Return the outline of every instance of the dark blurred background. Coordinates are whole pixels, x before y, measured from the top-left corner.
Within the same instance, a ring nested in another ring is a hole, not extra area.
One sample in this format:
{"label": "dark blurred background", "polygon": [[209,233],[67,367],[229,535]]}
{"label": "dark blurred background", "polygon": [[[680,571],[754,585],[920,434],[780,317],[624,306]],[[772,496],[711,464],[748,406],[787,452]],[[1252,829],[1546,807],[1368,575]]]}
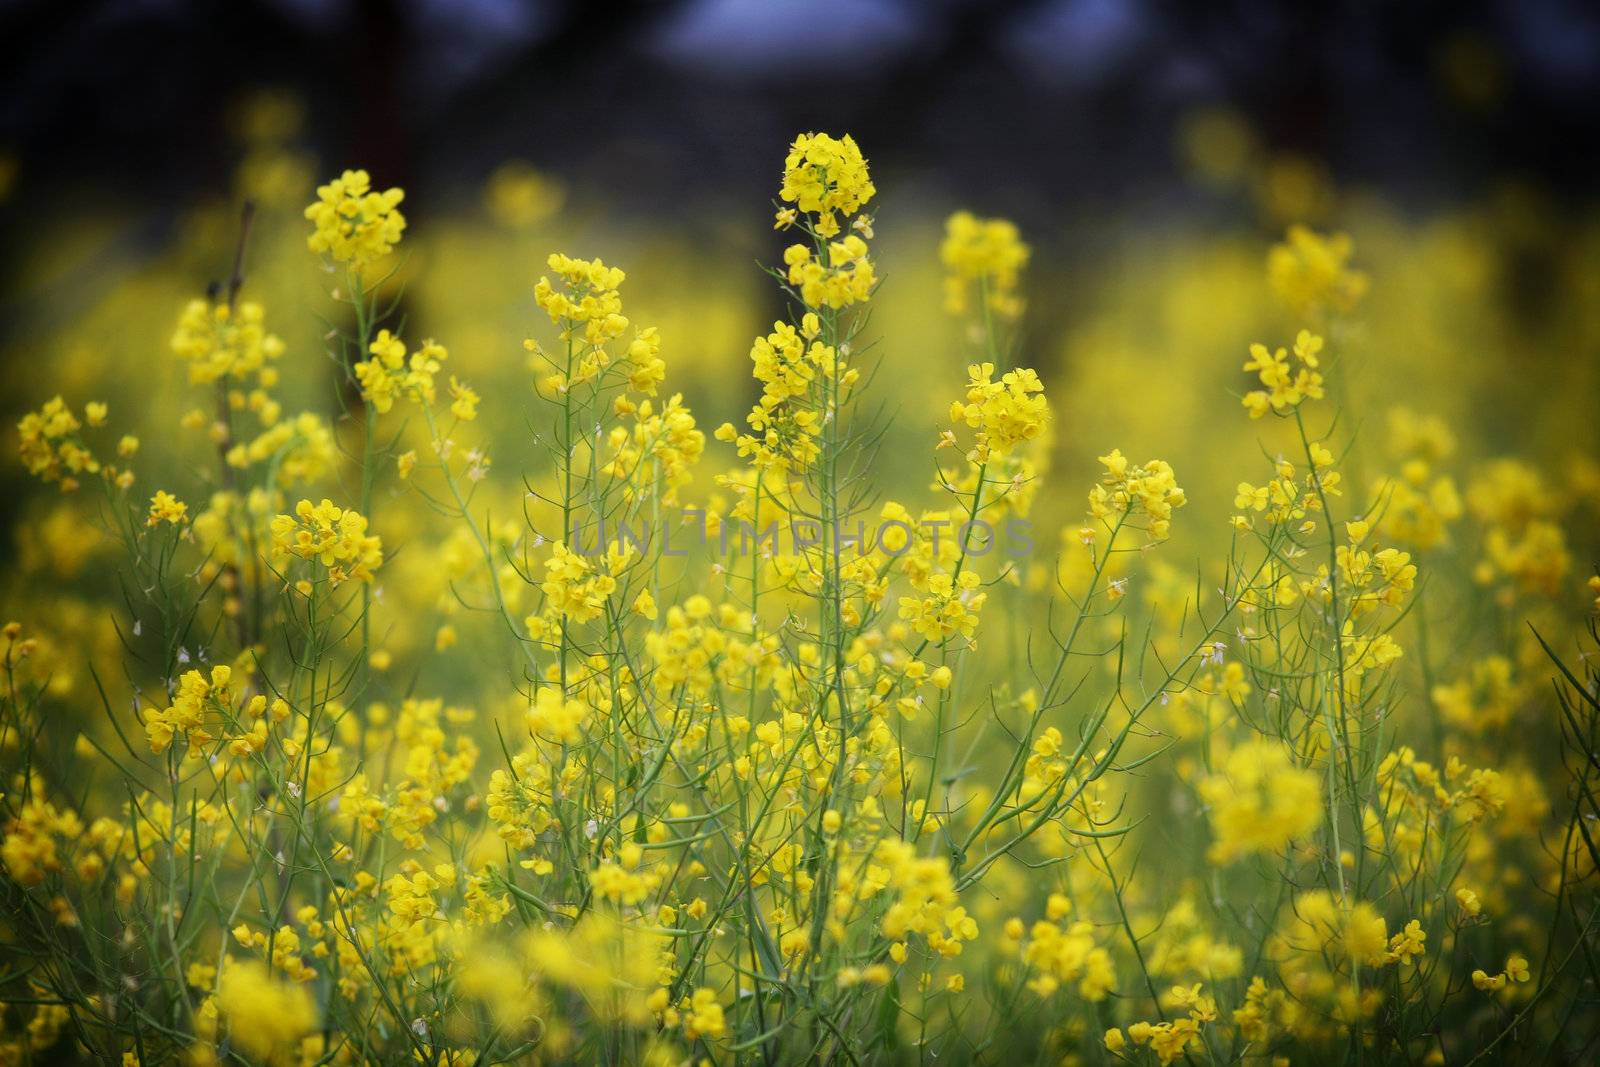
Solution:
{"label": "dark blurred background", "polygon": [[1600,91],[1600,5],[1576,0],[1319,4],[1114,2],[1110,0],[672,0],[608,4],[583,0],[236,0],[232,2],[11,0],[0,5],[0,150],[12,159],[8,204],[48,201],[85,184],[106,184],[151,203],[183,202],[226,185],[233,160],[221,152],[229,110],[245,90],[264,86],[294,90],[307,105],[309,146],[331,167],[359,160],[387,183],[421,191],[478,180],[503,158],[526,157],[575,184],[597,183],[621,206],[653,211],[701,200],[767,201],[773,184],[773,145],[808,127],[852,130],[884,171],[930,172],[959,187],[1002,190],[1008,212],[1025,220],[1070,201],[1112,205],[1174,186],[1173,122],[1195,105],[1222,102],[1242,113],[1267,147],[1323,161],[1341,183],[1372,183],[1402,202],[1463,195],[1503,172],[1532,176],[1561,196],[1590,197]]}

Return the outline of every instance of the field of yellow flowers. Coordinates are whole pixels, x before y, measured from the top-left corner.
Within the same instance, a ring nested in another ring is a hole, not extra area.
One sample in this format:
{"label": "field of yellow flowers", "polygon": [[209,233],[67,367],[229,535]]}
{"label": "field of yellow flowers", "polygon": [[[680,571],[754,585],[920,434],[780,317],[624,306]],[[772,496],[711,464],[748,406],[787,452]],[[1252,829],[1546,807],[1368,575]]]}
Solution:
{"label": "field of yellow flowers", "polygon": [[[1029,243],[1012,223],[958,210],[924,246],[878,206],[869,160],[851,137],[807,132],[787,149],[760,271],[682,254],[635,303],[631,270],[543,240],[566,194],[533,170],[503,167],[485,194],[499,225],[416,233],[403,191],[349,169],[298,202],[305,162],[270,151],[240,172],[254,206],[197,214],[189,243],[38,341],[13,453],[32,478],[0,579],[0,895],[0,1064],[1590,1063],[1600,1045],[1600,578],[1600,463],[1583,452],[1595,366],[1533,367],[1509,385],[1495,371],[1534,343],[1593,349],[1598,232],[1575,233],[1543,339],[1518,336],[1487,279],[1504,266],[1479,224],[1372,224],[1373,246],[1294,224],[1274,244],[1221,243],[1197,273],[1182,239],[1106,276],[1060,340],[1061,369],[1031,361]],[[1534,459],[1483,452],[1481,423],[1452,423],[1490,392]],[[519,294],[510,317],[490,295],[506,276]],[[761,322],[763,284],[787,313]]]}

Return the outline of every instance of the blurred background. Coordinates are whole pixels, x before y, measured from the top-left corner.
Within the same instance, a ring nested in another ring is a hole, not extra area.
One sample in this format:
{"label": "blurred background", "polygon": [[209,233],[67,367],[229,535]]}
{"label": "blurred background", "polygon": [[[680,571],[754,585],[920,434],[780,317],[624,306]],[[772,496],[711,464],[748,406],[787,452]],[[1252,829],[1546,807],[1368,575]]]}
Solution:
{"label": "blurred background", "polygon": [[[784,243],[769,222],[785,145],[802,129],[854,133],[878,182],[876,260],[885,279],[874,326],[887,368],[918,386],[886,393],[906,448],[885,451],[887,474],[923,483],[935,421],[960,387],[970,341],[938,313],[942,219],[956,207],[1017,220],[1034,249],[1019,360],[1040,367],[1057,413],[1056,463],[1075,510],[1097,453],[1161,454],[1217,484],[1190,490],[1205,521],[1227,515],[1234,479],[1261,455],[1237,405],[1245,345],[1293,336],[1263,281],[1265,252],[1292,221],[1351,233],[1373,290],[1346,347],[1348,401],[1375,426],[1396,402],[1444,416],[1457,431],[1463,469],[1507,451],[1556,460],[1592,446],[1600,360],[1600,231],[1591,158],[1600,116],[1600,8],[1575,0],[1325,5],[1074,0],[663,0],[635,3],[398,0],[0,2],[0,413],[10,422],[55,393],[139,405],[141,422],[176,420],[194,401],[173,371],[166,341],[185,299],[227,275],[243,199],[260,204],[245,287],[290,346],[285,402],[336,414],[323,338],[329,281],[305,249],[301,210],[318,182],[355,165],[406,191],[406,333],[437,336],[485,395],[520,398],[485,408],[502,475],[514,476],[529,379],[520,343],[536,326],[530,288],[555,248],[625,266],[630,316],[661,327],[671,378],[708,428],[748,407],[748,343],[782,308],[756,264],[776,261]],[[37,491],[10,460],[0,466],[0,525],[12,528]]]}

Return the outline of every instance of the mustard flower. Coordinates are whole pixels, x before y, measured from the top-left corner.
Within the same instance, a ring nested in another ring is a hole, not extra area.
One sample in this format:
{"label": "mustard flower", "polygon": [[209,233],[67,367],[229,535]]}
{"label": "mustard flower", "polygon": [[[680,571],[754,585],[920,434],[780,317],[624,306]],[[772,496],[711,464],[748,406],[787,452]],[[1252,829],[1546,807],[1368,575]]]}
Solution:
{"label": "mustard flower", "polygon": [[628,327],[628,319],[622,315],[622,302],[618,290],[626,276],[622,270],[606,266],[601,259],[588,260],[576,259],[560,253],[552,253],[547,260],[548,267],[558,278],[559,284],[542,275],[534,289],[536,304],[547,313],[553,323],[562,327],[563,338],[573,335],[578,326],[582,325],[584,338],[590,346],[599,346],[621,335]]}
{"label": "mustard flower", "polygon": [[829,242],[826,256],[819,257],[804,244],[792,244],[783,252],[787,280],[808,308],[839,309],[867,301],[878,281],[866,242],[853,233],[840,240]]}
{"label": "mustard flower", "polygon": [[59,395],[44,404],[39,411],[27,413],[17,424],[20,456],[29,473],[48,483],[58,483],[64,493],[76,489],[79,483],[76,476],[83,473],[98,474],[102,470],[99,462],[77,435],[83,424]]}
{"label": "mustard flower", "polygon": [[1089,513],[1103,523],[1114,523],[1120,519],[1142,517],[1146,531],[1152,540],[1162,540],[1169,535],[1172,512],[1188,503],[1185,491],[1176,483],[1174,471],[1164,460],[1152,460],[1142,465],[1134,465],[1116,448],[1098,460],[1107,470],[1099,484],[1092,487],[1089,496]]}
{"label": "mustard flower", "polygon": [[980,219],[966,211],[957,211],[946,220],[945,235],[940,247],[940,258],[947,272],[945,283],[945,305],[947,313],[963,315],[973,306],[973,290],[980,290],[990,309],[1003,318],[1015,320],[1022,312],[1022,302],[1017,293],[1020,273],[1029,260],[1031,250],[1021,239],[1016,224],[1004,219]]}
{"label": "mustard flower", "polygon": [[234,308],[225,302],[213,303],[196,298],[185,306],[170,342],[171,350],[187,365],[190,384],[208,385],[224,378],[243,379],[254,374],[269,386],[275,379],[276,372],[272,366],[284,353],[284,343],[265,329],[265,312],[259,303],[244,301]]}
{"label": "mustard flower", "polygon": [[873,198],[877,191],[870,178],[867,162],[853,138],[847,134],[839,138],[823,133],[807,133],[796,137],[785,161],[780,196],[786,202],[794,204],[799,211],[814,216],[817,233],[824,238],[831,238],[840,232],[837,214],[852,215]]}
{"label": "mustard flower", "polygon": [[1016,445],[1039,438],[1050,416],[1043,385],[1033,369],[1021,369],[1004,372],[997,381],[994,377],[995,367],[991,362],[969,365],[969,379],[965,400],[952,403],[949,415],[953,423],[976,431],[974,448],[968,453],[969,462],[984,464],[993,456],[1006,456]]}
{"label": "mustard flower", "polygon": [[305,988],[276,980],[264,965],[251,960],[229,960],[223,968],[216,1000],[217,1011],[227,1020],[229,1041],[250,1055],[262,1060],[272,1060],[297,1048],[300,1039],[317,1027],[318,1019],[315,1004]]}
{"label": "mustard flower", "polygon": [[173,525],[182,525],[188,521],[188,505],[164,490],[158,490],[150,501],[147,525],[152,527],[164,522]]}
{"label": "mustard flower", "polygon": [[1262,738],[1240,746],[1230,753],[1221,770],[1201,781],[1199,793],[1208,806],[1214,841],[1207,855],[1213,863],[1226,864],[1251,853],[1274,853],[1311,833],[1321,824],[1324,804],[1318,774],[1297,765],[1285,745]]}
{"label": "mustard flower", "polygon": [[387,256],[399,241],[407,223],[398,206],[404,197],[404,191],[396,187],[380,192],[372,189],[370,177],[365,170],[345,170],[342,175],[317,189],[317,199],[305,209],[304,216],[314,224],[307,243],[311,252],[326,253],[334,262],[346,264],[359,272]]}
{"label": "mustard flower", "polygon": [[1295,340],[1293,350],[1298,365],[1292,367],[1285,349],[1270,350],[1260,343],[1250,345],[1250,358],[1244,365],[1243,370],[1256,372],[1263,389],[1253,390],[1244,395],[1242,402],[1253,418],[1260,418],[1269,412],[1284,413],[1296,407],[1305,399],[1321,399],[1324,395],[1324,381],[1319,369],[1323,338],[1301,329]]}
{"label": "mustard flower", "polygon": [[1329,313],[1349,313],[1367,292],[1368,276],[1347,266],[1354,250],[1352,241],[1346,234],[1320,235],[1305,226],[1290,226],[1283,242],[1273,246],[1268,256],[1267,273],[1272,289],[1292,314],[1304,319],[1314,319]]}
{"label": "mustard flower", "polygon": [[378,536],[367,534],[367,519],[352,509],[340,508],[325,498],[318,505],[303,499],[297,504],[294,515],[280,514],[271,523],[272,550],[275,558],[282,560],[291,555],[318,563],[325,569],[330,582],[334,587],[348,580],[372,582],[375,570],[383,563],[382,541]]}

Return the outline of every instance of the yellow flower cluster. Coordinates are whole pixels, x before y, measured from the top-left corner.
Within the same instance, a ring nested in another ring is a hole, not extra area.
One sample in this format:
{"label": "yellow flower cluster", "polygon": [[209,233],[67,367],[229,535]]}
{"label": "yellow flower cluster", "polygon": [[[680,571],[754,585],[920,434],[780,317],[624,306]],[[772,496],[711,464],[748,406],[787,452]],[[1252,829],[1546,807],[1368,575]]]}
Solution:
{"label": "yellow flower cluster", "polygon": [[1314,890],[1299,894],[1269,946],[1291,969],[1307,976],[1324,966],[1319,954],[1336,967],[1384,967],[1408,961],[1422,953],[1425,936],[1416,920],[1411,920],[1400,934],[1391,939],[1384,916],[1370,902],[1341,900],[1337,894],[1326,890]]}
{"label": "yellow flower cluster", "polygon": [[[659,409],[648,399],[637,404],[627,401],[616,406],[634,416],[632,428],[615,426],[608,435],[609,457],[599,472],[622,481],[626,498],[634,501],[650,490],[659,491],[662,504],[670,506],[679,503],[679,490],[691,483],[693,470],[704,453],[705,436],[680,394],[673,394]],[[653,377],[648,392],[654,393]]]}
{"label": "yellow flower cluster", "polygon": [[613,552],[605,561],[608,570],[601,572],[590,559],[569,549],[563,541],[551,546],[551,555],[544,561],[545,577],[541,589],[546,599],[544,618],[530,617],[528,624],[531,636],[543,639],[559,619],[581,624],[599,617],[605,606],[607,599],[616,588],[616,582],[609,569],[613,567],[619,570],[625,565],[626,557]]}
{"label": "yellow flower cluster", "polygon": [[1444,721],[1455,728],[1474,735],[1497,730],[1509,725],[1531,696],[1526,683],[1517,677],[1512,661],[1504,655],[1492,654],[1474,661],[1464,675],[1451,682],[1442,682],[1431,688],[1430,697]]}
{"label": "yellow flower cluster", "polygon": [[839,139],[824,133],[807,133],[795,138],[785,161],[780,196],[786,202],[794,204],[798,211],[816,216],[815,230],[824,240],[840,233],[837,215],[852,216],[876,195],[876,189],[871,180],[867,163],[854,139],[848,134]]}
{"label": "yellow flower cluster", "polygon": [[1219,1014],[1214,998],[1201,992],[1202,986],[1198,983],[1188,987],[1174,985],[1162,999],[1165,1004],[1185,1014],[1180,1018],[1155,1023],[1140,1021],[1128,1025],[1125,1037],[1122,1030],[1113,1028],[1106,1031],[1103,1041],[1108,1052],[1119,1053],[1131,1042],[1136,1047],[1148,1046],[1162,1065],[1169,1064],[1204,1045],[1203,1028],[1218,1019]]}
{"label": "yellow flower cluster", "polygon": [[1474,987],[1483,992],[1497,993],[1511,985],[1530,982],[1531,974],[1529,964],[1526,958],[1519,954],[1514,953],[1508,957],[1503,971],[1493,976],[1481,969],[1474,969],[1470,977]]}
{"label": "yellow flower cluster", "polygon": [[[1409,553],[1393,548],[1372,549],[1361,547],[1368,539],[1370,524],[1364,520],[1350,520],[1345,526],[1349,544],[1337,546],[1336,560],[1352,618],[1358,618],[1382,606],[1398,608],[1414,587],[1418,570]],[[1327,583],[1318,582],[1318,590],[1332,589]]]}
{"label": "yellow flower cluster", "polygon": [[932,575],[925,584],[925,596],[903,596],[899,602],[899,618],[909,623],[914,632],[929,642],[944,642],[957,635],[972,642],[980,611],[987,600],[987,594],[978,590],[982,580],[974,570],[966,569],[956,576],[943,572]]}
{"label": "yellow flower cluster", "polygon": [[[1252,528],[1253,522],[1250,512],[1263,512],[1273,525],[1286,525],[1299,521],[1299,531],[1308,533],[1315,529],[1315,522],[1306,516],[1322,510],[1324,497],[1342,496],[1342,473],[1332,469],[1333,457],[1325,447],[1314,442],[1310,445],[1311,465],[1303,479],[1298,476],[1296,465],[1284,458],[1275,463],[1276,478],[1264,485],[1255,486],[1248,482],[1239,482],[1236,488],[1234,506],[1244,511],[1232,518],[1235,529],[1246,530]],[[1292,595],[1294,583],[1285,577]],[[1324,574],[1318,586],[1326,586]]]}
{"label": "yellow flower cluster", "polygon": [[[293,982],[309,982],[314,980],[318,973],[301,955],[303,946],[299,933],[293,925],[285,924],[274,931],[253,930],[246,924],[241,923],[232,932],[235,940],[242,948],[258,950],[269,959],[272,967]],[[309,912],[314,922],[315,906],[307,906],[303,911]],[[325,947],[320,946],[319,957],[326,955]],[[314,923],[320,929],[322,924]]]}
{"label": "yellow flower cluster", "polygon": [[636,842],[627,842],[619,849],[615,858],[606,860],[590,873],[589,880],[594,892],[600,899],[615,902],[625,906],[635,906],[641,904],[661,885],[669,871],[657,865],[643,867],[644,850]]}
{"label": "yellow flower cluster", "polygon": [[553,252],[546,263],[561,284],[553,283],[548,276],[541,276],[534,290],[536,304],[547,313],[552,323],[561,326],[564,339],[574,334],[578,326],[582,325],[584,339],[592,346],[599,346],[621,335],[628,328],[628,319],[621,314],[622,306],[618,289],[627,276],[621,269],[606,266],[600,259],[588,260],[577,259]]}
{"label": "yellow flower cluster", "polygon": [[968,382],[965,400],[952,403],[949,412],[952,423],[975,431],[974,445],[967,455],[969,462],[982,465],[995,456],[1005,457],[1017,445],[1037,439],[1044,431],[1049,418],[1049,410],[1042,383],[1033,369],[1019,369],[1005,372],[996,380],[994,363],[986,362],[968,366]]}
{"label": "yellow flower cluster", "polygon": [[306,243],[313,253],[326,253],[334,262],[346,264],[359,272],[387,256],[399,242],[407,222],[398,207],[404,197],[404,191],[396,187],[381,192],[373,189],[367,171],[345,170],[340,177],[318,188],[316,200],[303,212],[314,228]]}
{"label": "yellow flower cluster", "polygon": [[223,968],[214,1002],[215,1012],[226,1021],[229,1041],[248,1055],[264,1063],[290,1063],[291,1054],[298,1057],[301,1040],[318,1026],[318,1014],[310,993],[302,986],[276,980],[265,965],[250,960],[229,960]]}
{"label": "yellow flower cluster", "polygon": [[801,473],[814,463],[820,451],[816,440],[830,404],[836,406],[860,378],[857,369],[845,366],[836,349],[817,340],[822,325],[814,313],[806,313],[798,330],[785,322],[775,322],[771,333],[756,339],[749,353],[755,378],[762,384],[762,394],[745,419],[753,434],[738,434],[730,423],[719,428],[715,435],[719,440],[735,442],[740,456],[749,458],[756,470],[781,475]]}
{"label": "yellow flower cluster", "polygon": [[740,657],[725,655],[731,642],[711,620],[712,604],[708,598],[697,594],[686,599],[682,605],[674,605],[666,611],[665,625],[646,634],[645,647],[654,665],[653,682],[659,692],[666,693],[683,693],[696,699],[708,696],[716,677],[712,669],[720,656],[728,666],[728,673],[732,674]]}
{"label": "yellow flower cluster", "polygon": [[85,827],[78,815],[70,809],[60,809],[46,801],[36,799],[23,806],[6,822],[4,840],[0,842],[0,861],[8,877],[20,885],[30,887],[41,885],[48,875],[57,874],[65,868],[62,853],[64,844],[75,843],[84,833]]}
{"label": "yellow flower cluster", "polygon": [[1306,399],[1321,399],[1324,395],[1323,377],[1318,369],[1324,339],[1305,330],[1300,330],[1292,348],[1298,366],[1291,366],[1287,353],[1282,347],[1272,350],[1259,343],[1250,345],[1250,358],[1244,365],[1243,370],[1256,372],[1263,389],[1252,390],[1244,395],[1242,402],[1253,418],[1261,418],[1270,411],[1281,414],[1291,411]]}
{"label": "yellow flower cluster", "polygon": [[1142,465],[1132,465],[1118,448],[1098,460],[1107,471],[1089,493],[1089,510],[1092,517],[1111,528],[1125,523],[1143,521],[1145,531],[1152,540],[1163,540],[1169,535],[1172,512],[1187,503],[1186,493],[1177,485],[1173,469],[1163,460],[1152,460]]}
{"label": "yellow flower cluster", "polygon": [[1354,250],[1353,242],[1346,234],[1320,235],[1305,226],[1290,226],[1284,242],[1271,247],[1267,262],[1268,280],[1278,297],[1292,313],[1304,320],[1314,320],[1330,314],[1346,314],[1352,311],[1367,291],[1369,278],[1363,273],[1347,266]]}
{"label": "yellow flower cluster", "polygon": [[[435,398],[435,377],[448,357],[446,348],[430,339],[423,341],[420,348],[408,355],[405,343],[384,328],[368,347],[371,358],[356,363],[353,368],[361,389],[361,398],[381,414],[390,411],[397,396],[406,396],[420,404],[431,405]],[[470,421],[474,411],[463,421]]]}
{"label": "yellow flower cluster", "polygon": [[20,457],[28,472],[48,483],[59,483],[63,492],[73,491],[79,485],[77,474],[100,474],[101,465],[77,434],[83,424],[61,397],[56,396],[44,404],[40,411],[27,413],[18,423]]}
{"label": "yellow flower cluster", "polygon": [[354,509],[339,508],[326,498],[316,505],[304,499],[297,504],[293,515],[280,514],[271,523],[272,549],[274,559],[281,561],[293,556],[315,562],[325,569],[330,584],[335,587],[348,580],[371,582],[375,571],[383,562],[381,537],[367,534],[367,519]]}
{"label": "yellow flower cluster", "polygon": [[1482,545],[1483,555],[1474,569],[1474,578],[1482,585],[1499,585],[1503,602],[1517,595],[1556,596],[1573,563],[1562,527],[1555,521],[1560,504],[1537,471],[1516,459],[1500,459],[1489,464],[1467,485],[1467,508],[1485,527]]}
{"label": "yellow flower cluster", "polygon": [[198,756],[205,745],[215,738],[206,727],[206,715],[219,704],[227,705],[232,669],[223,664],[213,668],[209,679],[198,670],[187,671],[183,676],[168,708],[162,709],[152,706],[145,712],[145,730],[152,751],[159,755],[180,738],[186,742],[188,757]]}
{"label": "yellow flower cluster", "polygon": [[[856,214],[875,194],[866,162],[854,140],[847,135],[840,140],[821,133],[800,135],[793,144],[786,162],[779,197],[796,207],[779,210],[776,226],[782,230],[795,225],[805,216],[803,227],[815,244],[793,244],[784,251],[785,277],[795,296],[808,308],[837,311],[868,300],[878,280],[865,242],[873,236],[870,217]],[[841,215],[846,217],[851,232],[842,237]]]}
{"label": "yellow flower cluster", "polygon": [[187,504],[173,496],[165,490],[158,490],[151,499],[146,524],[153,527],[163,523],[174,525],[182,525],[188,521],[188,511]]}
{"label": "yellow flower cluster", "polygon": [[525,720],[529,734],[538,739],[565,744],[575,743],[580,739],[582,725],[589,715],[589,709],[580,701],[562,697],[557,688],[545,687],[538,691],[525,716]]}
{"label": "yellow flower cluster", "polygon": [[940,246],[940,258],[947,272],[945,283],[945,306],[948,313],[964,315],[974,306],[973,289],[977,290],[982,308],[1006,319],[1017,319],[1023,311],[1023,301],[1018,293],[1019,277],[1031,254],[1029,246],[1022,241],[1016,224],[1004,219],[981,219],[966,211],[956,211],[946,221],[944,238]]}
{"label": "yellow flower cluster", "polygon": [[1508,784],[1500,773],[1490,768],[1472,768],[1459,758],[1452,756],[1442,772],[1429,761],[1419,760],[1411,747],[1402,746],[1382,759],[1375,773],[1382,801],[1378,810],[1384,820],[1369,824],[1367,829],[1377,840],[1409,862],[1420,854],[1416,850],[1425,844],[1425,829],[1439,812],[1453,810],[1471,824],[1501,814],[1509,800]]}
{"label": "yellow flower cluster", "polygon": [[653,397],[657,395],[657,387],[665,378],[666,364],[659,356],[661,343],[657,327],[648,327],[638,332],[626,351],[629,363],[628,385],[631,390],[644,396]]}
{"label": "yellow flower cluster", "polygon": [[839,309],[868,301],[877,282],[874,266],[868,257],[868,247],[861,237],[853,233],[827,244],[825,255],[819,255],[803,244],[794,244],[785,249],[786,278],[803,303],[810,308]]}
{"label": "yellow flower cluster", "polygon": [[1395,407],[1388,414],[1388,452],[1399,465],[1398,476],[1378,479],[1374,484],[1374,497],[1382,502],[1378,528],[1386,539],[1426,551],[1446,545],[1449,525],[1461,518],[1465,509],[1455,481],[1450,475],[1437,473],[1437,466],[1453,454],[1456,440],[1439,418],[1419,416],[1406,407]]}
{"label": "yellow flower cluster", "polygon": [[243,379],[254,374],[261,388],[270,388],[277,382],[277,369],[272,365],[283,356],[284,343],[265,329],[265,312],[260,304],[248,301],[240,303],[236,308],[225,302],[213,303],[195,298],[184,307],[171,340],[172,351],[187,365],[190,384],[210,384],[225,378]]}
{"label": "yellow flower cluster", "polygon": [[1037,921],[1029,928],[1024,940],[1022,920],[1013,918],[1006,925],[1006,934],[1013,940],[1022,941],[1021,956],[1031,975],[1027,986],[1041,997],[1049,997],[1065,984],[1074,983],[1077,994],[1088,1002],[1103,1001],[1115,988],[1115,974],[1110,953],[1095,940],[1093,924],[1081,920],[1066,922],[1073,910],[1070,900],[1062,894],[1052,893],[1047,900],[1046,917]]}
{"label": "yellow flower cluster", "polygon": [[874,892],[877,883],[892,893],[892,901],[883,913],[880,925],[883,934],[894,942],[902,942],[911,934],[919,935],[933,952],[946,958],[961,954],[963,943],[977,939],[979,932],[978,924],[962,905],[947,863],[941,858],[917,856],[911,843],[885,837],[878,842],[861,893]]}
{"label": "yellow flower cluster", "polygon": [[1294,841],[1308,837],[1321,823],[1324,803],[1317,774],[1298,765],[1289,751],[1281,744],[1261,738],[1240,746],[1230,753],[1219,772],[1204,779],[1199,786],[1200,797],[1206,802],[1214,840],[1207,857],[1215,864],[1227,864],[1252,853],[1275,853]]}

